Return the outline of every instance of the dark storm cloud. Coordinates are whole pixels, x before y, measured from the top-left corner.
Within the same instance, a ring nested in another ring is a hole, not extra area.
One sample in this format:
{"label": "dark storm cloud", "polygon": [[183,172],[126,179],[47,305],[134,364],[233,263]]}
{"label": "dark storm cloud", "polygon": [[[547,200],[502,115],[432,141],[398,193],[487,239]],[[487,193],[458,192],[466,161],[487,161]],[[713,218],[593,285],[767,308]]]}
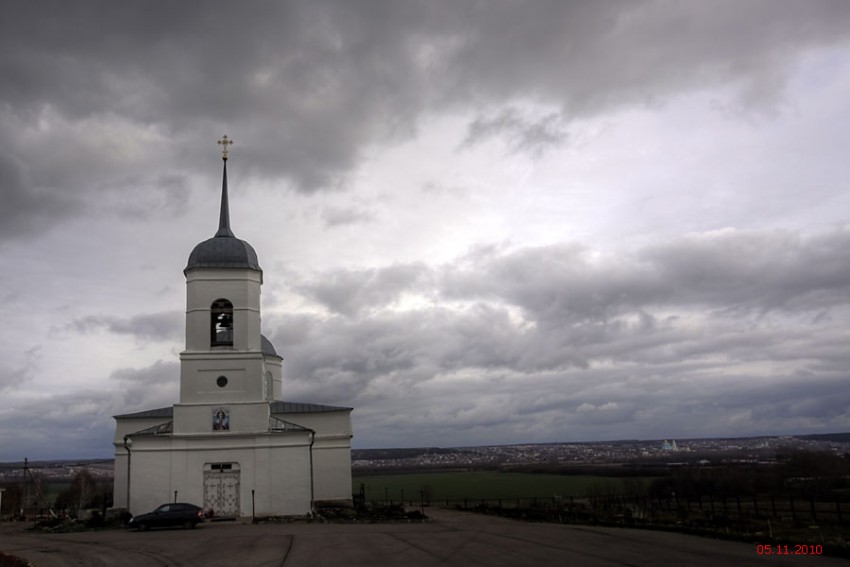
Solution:
{"label": "dark storm cloud", "polygon": [[[830,309],[843,307],[850,299],[850,229],[841,229],[807,238],[789,231],[726,231],[687,236],[618,256],[597,257],[590,249],[571,244],[509,250],[498,247],[479,247],[454,263],[432,268],[421,264],[401,265],[357,271],[336,269],[295,287],[299,292],[334,312],[350,317],[366,309],[379,310],[396,302],[405,292],[450,301],[493,302],[520,308],[527,322],[547,328],[569,326],[581,330],[583,344],[594,337],[629,327],[646,334],[661,333],[676,323],[675,309],[687,313],[694,309],[710,315],[715,312],[735,324],[744,316],[762,317],[773,310],[779,315],[808,314],[808,322],[828,321]],[[627,323],[619,317],[624,315],[632,316]]]}
{"label": "dark storm cloud", "polygon": [[333,311],[348,316],[354,316],[362,310],[374,307],[383,307],[399,299],[402,292],[414,289],[428,269],[424,264],[413,264],[411,265],[396,265],[384,268],[355,271],[351,270],[340,270],[324,275],[317,281],[300,287],[299,291]]}
{"label": "dark storm cloud", "polygon": [[[424,113],[450,110],[504,109],[472,120],[467,140],[504,135],[510,148],[539,152],[564,138],[565,121],[622,105],[658,104],[674,93],[715,85],[738,88],[745,104],[755,108],[780,98],[784,74],[807,49],[847,40],[850,5],[844,2],[721,2],[703,3],[631,2],[508,2],[471,3],[317,2],[238,4],[227,2],[57,2],[15,3],[0,23],[0,142],[7,157],[1,165],[5,216],[17,222],[2,224],[4,237],[24,234],[74,212],[99,188],[124,175],[145,173],[152,165],[170,175],[202,163],[208,147],[200,142],[229,132],[240,145],[246,170],[263,177],[285,178],[302,191],[344,186],[345,176],[357,165],[364,147],[410,137]],[[516,114],[514,104],[525,101],[557,107],[560,111],[533,119]],[[127,153],[128,143],[142,149]]]}
{"label": "dark storm cloud", "polygon": [[3,203],[0,207],[0,238],[13,234],[28,235],[36,234],[48,227],[54,218],[79,210],[80,205],[67,196],[52,192],[43,187],[36,186],[27,175],[26,167],[19,159],[4,153],[0,153],[0,199]]}
{"label": "dark storm cloud", "polygon": [[[0,436],[5,440],[0,449],[0,461],[22,460],[27,457],[32,460],[62,458],[109,458],[112,454],[111,447],[114,423],[107,410],[111,405],[110,395],[89,391],[63,395],[61,400],[38,401],[22,403],[0,415]],[[70,446],[73,452],[69,453]]]}
{"label": "dark storm cloud", "polygon": [[[189,190],[187,176],[177,173],[138,175],[113,180],[99,189],[105,197],[101,206],[127,219],[148,220],[154,217],[164,218],[172,218],[181,216],[188,210]],[[135,192],[132,199],[128,199],[121,189],[134,186]]]}
{"label": "dark storm cloud", "polygon": [[724,231],[691,236],[647,247],[633,255],[597,258],[592,251],[575,245],[563,244],[504,253],[496,251],[479,253],[446,271],[442,291],[447,298],[468,299],[494,297],[523,308],[536,321],[546,325],[579,320],[602,321],[619,313],[654,307],[699,307],[734,312],[765,312],[775,309],[798,311],[820,310],[845,304],[850,300],[850,230],[842,229],[807,239],[789,231]]}
{"label": "dark storm cloud", "polygon": [[117,383],[120,387],[119,393],[112,395],[109,411],[113,414],[128,413],[172,405],[179,397],[179,388],[180,366],[179,362],[158,360],[150,366],[139,368],[122,368],[114,371],[109,378]]}
{"label": "dark storm cloud", "polygon": [[159,359],[152,366],[141,368],[124,368],[114,371],[110,377],[111,379],[121,381],[130,384],[152,384],[156,385],[160,384],[164,384],[174,380],[175,376],[179,375],[179,364],[175,362],[165,362]]}
{"label": "dark storm cloud", "polygon": [[341,226],[371,222],[375,220],[375,215],[370,211],[357,208],[327,207],[321,211],[321,217],[326,227],[331,228]]}
{"label": "dark storm cloud", "polygon": [[504,139],[511,152],[524,152],[538,157],[547,150],[566,141],[567,135],[565,128],[566,120],[558,113],[549,113],[539,118],[523,116],[521,112],[515,108],[507,108],[492,116],[480,116],[469,124],[466,137],[461,144],[461,148],[470,147],[492,138]]}
{"label": "dark storm cloud", "polygon": [[91,390],[85,389],[54,395],[40,396],[36,399],[29,398],[0,413],[0,437],[5,441],[0,447],[0,460],[19,460],[26,456],[31,459],[64,457],[83,458],[110,457],[115,424],[112,415],[172,405],[179,395],[179,363],[157,361],[152,365],[142,368],[124,368],[114,371],[109,378],[119,386],[119,390],[105,389]]}
{"label": "dark storm cloud", "polygon": [[[308,313],[264,316],[264,327],[284,359],[285,399],[354,406],[358,437],[376,445],[446,444],[623,438],[633,431],[646,438],[815,432],[846,428],[850,398],[844,393],[850,367],[847,254],[850,232],[842,229],[807,237],[780,231],[729,231],[688,236],[639,249],[619,257],[600,257],[581,247],[569,245],[530,248],[482,247],[442,267],[403,265],[359,271],[332,271],[295,287],[337,315],[324,316]],[[27,442],[51,448],[49,430],[82,420],[81,430],[63,433],[62,440],[82,443],[84,434],[108,444],[113,426],[110,415],[170,405],[178,397],[179,363],[158,361],[148,367],[117,369],[110,378],[119,388],[108,394],[83,393],[53,401],[27,403],[0,418],[0,433],[33,424]],[[81,319],[82,330],[106,328],[118,333],[153,325],[140,336],[168,336],[179,314],[164,313],[162,329],[157,321]],[[399,311],[398,298],[407,293],[433,299]]]}
{"label": "dark storm cloud", "polygon": [[6,361],[0,362],[0,392],[4,390],[14,388],[34,378],[37,374],[39,370],[39,362],[43,355],[41,345],[35,345],[24,352],[24,360],[22,364],[17,366]]}
{"label": "dark storm cloud", "polygon": [[171,341],[181,338],[184,331],[183,313],[176,311],[139,315],[128,318],[121,318],[109,316],[89,316],[72,321],[65,330],[85,333],[105,329],[110,332],[121,335],[131,335],[140,340]]}
{"label": "dark storm cloud", "polygon": [[787,231],[730,231],[684,238],[678,241],[649,248],[644,255],[658,270],[659,276],[671,285],[676,297],[685,302],[725,305],[725,309],[762,309],[814,310],[848,303],[850,295],[850,231],[846,228],[806,239]]}
{"label": "dark storm cloud", "polygon": [[[781,231],[729,231],[684,237],[618,257],[597,257],[583,247],[565,245],[511,250],[497,246],[480,248],[444,267],[399,271],[405,276],[381,280],[382,270],[331,272],[299,288],[310,297],[344,316],[321,317],[313,315],[266,321],[274,330],[273,338],[284,357],[289,392],[300,398],[355,405],[369,424],[369,439],[382,439],[381,426],[395,427],[401,440],[430,431],[436,439],[467,427],[471,442],[477,428],[493,426],[493,439],[564,438],[580,439],[623,436],[623,423],[668,437],[676,427],[679,435],[733,434],[726,422],[750,432],[782,432],[840,426],[847,417],[845,396],[828,395],[849,377],[850,357],[846,348],[850,270],[846,261],[850,232],[843,229],[809,237]],[[403,292],[432,297],[432,304],[401,312],[389,309]],[[390,418],[369,413],[372,406],[381,408],[384,415],[403,411],[407,425],[389,424]],[[428,409],[409,409],[410,398],[428,400]]]}

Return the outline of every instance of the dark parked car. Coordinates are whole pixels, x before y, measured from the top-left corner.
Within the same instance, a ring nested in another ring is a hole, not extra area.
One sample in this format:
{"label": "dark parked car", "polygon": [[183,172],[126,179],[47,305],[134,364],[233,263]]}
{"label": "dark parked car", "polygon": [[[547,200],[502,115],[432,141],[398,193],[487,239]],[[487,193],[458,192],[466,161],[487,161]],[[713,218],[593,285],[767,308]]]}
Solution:
{"label": "dark parked car", "polygon": [[161,505],[152,512],[132,517],[129,522],[128,527],[134,528],[138,530],[145,530],[156,527],[162,527],[181,526],[185,528],[193,528],[199,523],[204,521],[204,513],[201,508],[192,504],[184,503],[171,503]]}

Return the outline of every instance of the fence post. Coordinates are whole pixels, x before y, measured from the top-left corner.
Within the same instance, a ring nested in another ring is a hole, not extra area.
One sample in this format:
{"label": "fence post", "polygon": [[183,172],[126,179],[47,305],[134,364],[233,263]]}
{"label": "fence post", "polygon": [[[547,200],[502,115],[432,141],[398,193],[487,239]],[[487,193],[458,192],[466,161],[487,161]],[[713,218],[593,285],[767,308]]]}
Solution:
{"label": "fence post", "polygon": [[754,492],[753,497],[754,515],[759,517],[758,499],[756,494]]}
{"label": "fence post", "polygon": [[736,493],[735,499],[736,501],[737,511],[739,518],[739,520],[742,515],[742,512],[740,499],[738,495]]}
{"label": "fence post", "polygon": [[836,508],[836,512],[838,519],[839,523],[843,523],[841,508],[840,502],[840,498],[837,497],[835,502]]}
{"label": "fence post", "polygon": [[795,510],[793,496],[789,496],[790,507],[792,518],[792,520],[796,521],[796,512]]}
{"label": "fence post", "polygon": [[814,496],[811,496],[810,502],[811,514],[812,520],[816,522],[817,520],[816,508],[815,504],[815,500]]}
{"label": "fence post", "polygon": [[772,512],[772,516],[775,518],[777,517],[777,513],[775,503],[775,499],[773,494],[771,492],[770,496],[771,508]]}

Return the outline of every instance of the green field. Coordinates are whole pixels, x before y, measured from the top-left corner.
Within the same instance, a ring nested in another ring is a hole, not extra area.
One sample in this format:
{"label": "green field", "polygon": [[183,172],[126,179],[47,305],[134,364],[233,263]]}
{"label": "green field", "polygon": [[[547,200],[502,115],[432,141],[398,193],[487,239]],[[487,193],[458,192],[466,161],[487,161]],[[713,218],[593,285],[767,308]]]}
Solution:
{"label": "green field", "polygon": [[589,492],[602,493],[623,493],[624,482],[639,483],[646,487],[652,478],[628,479],[594,476],[579,476],[565,475],[474,471],[470,472],[446,472],[353,476],[353,493],[359,493],[361,483],[365,484],[366,501],[389,500],[400,500],[404,490],[404,499],[418,501],[422,490],[430,491],[430,501],[472,499],[549,498],[555,496],[566,496],[585,497]]}

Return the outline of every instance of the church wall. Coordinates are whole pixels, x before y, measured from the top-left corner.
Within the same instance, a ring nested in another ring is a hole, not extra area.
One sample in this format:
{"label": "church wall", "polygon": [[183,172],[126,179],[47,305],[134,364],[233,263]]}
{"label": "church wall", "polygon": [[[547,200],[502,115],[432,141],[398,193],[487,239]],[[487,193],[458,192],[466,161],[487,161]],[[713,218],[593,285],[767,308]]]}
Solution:
{"label": "church wall", "polygon": [[343,443],[338,443],[331,445],[329,441],[321,445],[318,440],[314,446],[313,456],[315,473],[315,500],[343,500],[350,501],[352,496],[351,454],[350,441],[347,440]]}
{"label": "church wall", "polygon": [[130,512],[135,515],[149,512],[162,504],[173,501],[173,495],[171,487],[171,465],[170,438],[162,438],[134,439],[131,456],[130,495]]}
{"label": "church wall", "polygon": [[352,434],[351,418],[350,416],[351,410],[342,410],[338,411],[314,412],[288,413],[277,413],[273,414],[274,417],[297,424],[316,431],[319,438],[326,436],[338,436],[350,438]]}
{"label": "church wall", "polygon": [[270,491],[263,500],[258,493],[256,515],[305,515],[311,512],[310,473],[310,450],[309,443],[286,452],[280,451],[273,451],[270,455],[270,467],[266,470],[269,477]]}
{"label": "church wall", "polygon": [[117,508],[127,508],[127,459],[126,452],[122,447],[120,450],[116,448],[114,463],[113,494],[113,506]]}
{"label": "church wall", "polygon": [[[239,515],[248,516],[252,513],[252,490],[254,490],[255,514],[260,515],[302,515],[310,512],[310,436],[306,431],[286,434],[270,434],[254,436],[231,436],[227,439],[208,435],[203,438],[166,436],[139,438],[133,445],[131,484],[131,514],[145,513],[164,503],[174,501],[174,490],[178,501],[204,506],[204,471],[210,464],[227,463],[239,470]],[[126,495],[126,483],[122,489]]]}
{"label": "church wall", "polygon": [[[136,437],[131,448],[133,452],[133,513],[147,512],[159,505],[173,500],[175,489],[179,500],[203,505],[203,468],[205,464],[219,462],[239,462],[241,469],[240,499],[243,515],[250,515],[250,489],[255,489],[256,513],[262,515],[307,514],[309,503],[309,434],[270,435],[266,433],[268,426],[268,405],[263,403],[251,404],[222,403],[231,410],[232,428],[244,425],[262,433],[255,436],[244,436],[234,431],[211,434],[212,406],[174,406],[175,428],[183,412],[189,412],[188,422],[196,424],[195,436]],[[313,454],[315,500],[351,500],[350,440],[351,432],[350,410],[327,412],[308,412],[274,415],[279,418],[316,431]],[[123,436],[168,421],[162,418],[123,418],[116,420],[114,506],[124,506],[126,498],[126,453],[123,446]],[[283,449],[272,446],[296,442],[302,445]],[[244,416],[239,409],[248,410]],[[251,417],[251,410],[258,412]]]}
{"label": "church wall", "polygon": [[[212,433],[217,437],[225,437],[238,433],[249,432],[266,433],[269,428],[269,405],[264,402],[246,403],[226,402],[222,401],[221,406],[215,405],[193,405],[175,404],[174,409],[174,433],[179,435],[188,434],[208,434]],[[213,412],[220,407],[229,411],[229,430],[213,432]]]}
{"label": "church wall", "polygon": [[168,422],[169,418],[122,418],[116,420],[116,429],[114,439],[114,459],[113,506],[127,508],[126,482],[127,468],[127,453],[124,446],[124,436],[141,430]]}
{"label": "church wall", "polygon": [[[181,378],[180,399],[181,403],[219,403],[223,400],[238,402],[259,401],[264,399],[263,369],[264,361],[261,353],[242,353],[231,351],[220,351],[202,355],[185,353],[181,354]],[[217,384],[218,376],[225,376],[227,380],[226,386],[222,387]]]}
{"label": "church wall", "polygon": [[313,456],[315,473],[314,478],[314,500],[352,500],[351,461],[351,441],[352,432],[350,410],[328,412],[310,412],[287,414],[275,414],[273,416],[316,431]]}

